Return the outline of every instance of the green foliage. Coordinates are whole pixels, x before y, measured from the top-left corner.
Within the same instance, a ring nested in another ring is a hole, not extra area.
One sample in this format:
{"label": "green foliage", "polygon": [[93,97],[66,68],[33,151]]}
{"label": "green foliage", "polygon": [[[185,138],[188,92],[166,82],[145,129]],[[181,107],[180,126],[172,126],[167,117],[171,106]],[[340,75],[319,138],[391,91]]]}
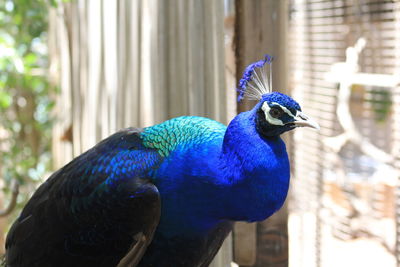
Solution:
{"label": "green foliage", "polygon": [[50,96],[52,91],[47,79],[47,48],[46,44],[48,4],[47,0],[0,0],[0,177],[4,180],[7,187],[14,178],[22,184],[32,183],[43,177],[50,165],[51,121],[50,113],[53,103]]}
{"label": "green foliage", "polygon": [[372,95],[371,99],[367,100],[367,101],[371,103],[371,106],[374,113],[374,117],[375,121],[379,122],[383,122],[387,120],[390,114],[391,109],[392,105],[392,99],[390,91],[384,90],[374,89],[376,90],[371,90],[370,94]]}

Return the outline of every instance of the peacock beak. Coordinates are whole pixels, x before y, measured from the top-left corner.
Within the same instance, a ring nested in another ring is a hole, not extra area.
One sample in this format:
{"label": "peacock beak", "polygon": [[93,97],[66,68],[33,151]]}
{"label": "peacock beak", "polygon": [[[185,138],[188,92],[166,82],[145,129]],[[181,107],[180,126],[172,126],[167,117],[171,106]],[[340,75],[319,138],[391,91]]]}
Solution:
{"label": "peacock beak", "polygon": [[295,121],[293,122],[296,126],[297,127],[310,127],[319,130],[320,128],[319,124],[311,119],[306,115],[303,113],[299,111],[298,110],[295,119]]}

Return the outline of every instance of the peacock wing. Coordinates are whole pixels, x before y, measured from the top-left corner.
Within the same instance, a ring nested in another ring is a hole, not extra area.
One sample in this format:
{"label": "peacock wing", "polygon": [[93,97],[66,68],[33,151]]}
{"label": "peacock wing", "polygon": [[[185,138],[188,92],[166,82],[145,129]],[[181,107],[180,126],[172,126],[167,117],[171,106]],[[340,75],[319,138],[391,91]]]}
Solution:
{"label": "peacock wing", "polygon": [[19,217],[10,229],[6,242],[6,261],[8,266],[118,266],[133,266],[140,260],[152,238],[160,216],[160,197],[157,189],[150,179],[152,172],[156,170],[163,160],[157,151],[144,147],[140,135],[141,130],[131,128],[119,132],[104,140],[88,151],[73,160],[50,177],[45,183],[41,185],[28,202]]}

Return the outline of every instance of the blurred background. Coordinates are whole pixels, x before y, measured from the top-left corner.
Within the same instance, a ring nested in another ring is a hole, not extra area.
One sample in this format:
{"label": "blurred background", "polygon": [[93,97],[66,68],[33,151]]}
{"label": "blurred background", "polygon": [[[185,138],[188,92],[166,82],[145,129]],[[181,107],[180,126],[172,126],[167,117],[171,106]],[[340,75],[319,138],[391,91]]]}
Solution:
{"label": "blurred background", "polygon": [[229,266],[233,260],[240,266],[265,267],[400,266],[400,193],[398,184],[400,165],[400,1],[377,0],[145,0],[0,0],[0,178],[2,191],[0,197],[0,248],[4,253],[4,237],[9,227],[37,186],[52,172],[115,131],[128,126],[147,126],[181,115],[207,116],[227,124],[238,113],[255,105],[252,101],[236,102],[236,84],[247,64],[263,58],[266,53],[274,55],[273,72],[274,90],[292,95],[321,126],[320,132],[303,129],[284,135],[290,153],[292,172],[291,191],[285,207],[267,221],[255,224],[238,223],[213,263],[214,267]]}

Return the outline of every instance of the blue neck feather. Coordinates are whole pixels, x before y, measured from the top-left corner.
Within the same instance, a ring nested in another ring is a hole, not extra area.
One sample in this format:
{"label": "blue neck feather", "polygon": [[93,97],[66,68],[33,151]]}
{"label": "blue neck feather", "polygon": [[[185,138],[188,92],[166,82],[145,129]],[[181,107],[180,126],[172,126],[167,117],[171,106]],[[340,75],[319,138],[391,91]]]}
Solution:
{"label": "blue neck feather", "polygon": [[223,198],[229,201],[225,204],[228,218],[234,220],[257,221],[262,220],[270,216],[281,207],[286,197],[289,184],[290,171],[285,145],[279,136],[269,137],[262,137],[257,131],[254,125],[258,105],[250,111],[239,114],[229,125],[224,138],[223,149],[221,156],[221,170],[222,179],[228,183],[229,190],[223,191],[230,196]]}

